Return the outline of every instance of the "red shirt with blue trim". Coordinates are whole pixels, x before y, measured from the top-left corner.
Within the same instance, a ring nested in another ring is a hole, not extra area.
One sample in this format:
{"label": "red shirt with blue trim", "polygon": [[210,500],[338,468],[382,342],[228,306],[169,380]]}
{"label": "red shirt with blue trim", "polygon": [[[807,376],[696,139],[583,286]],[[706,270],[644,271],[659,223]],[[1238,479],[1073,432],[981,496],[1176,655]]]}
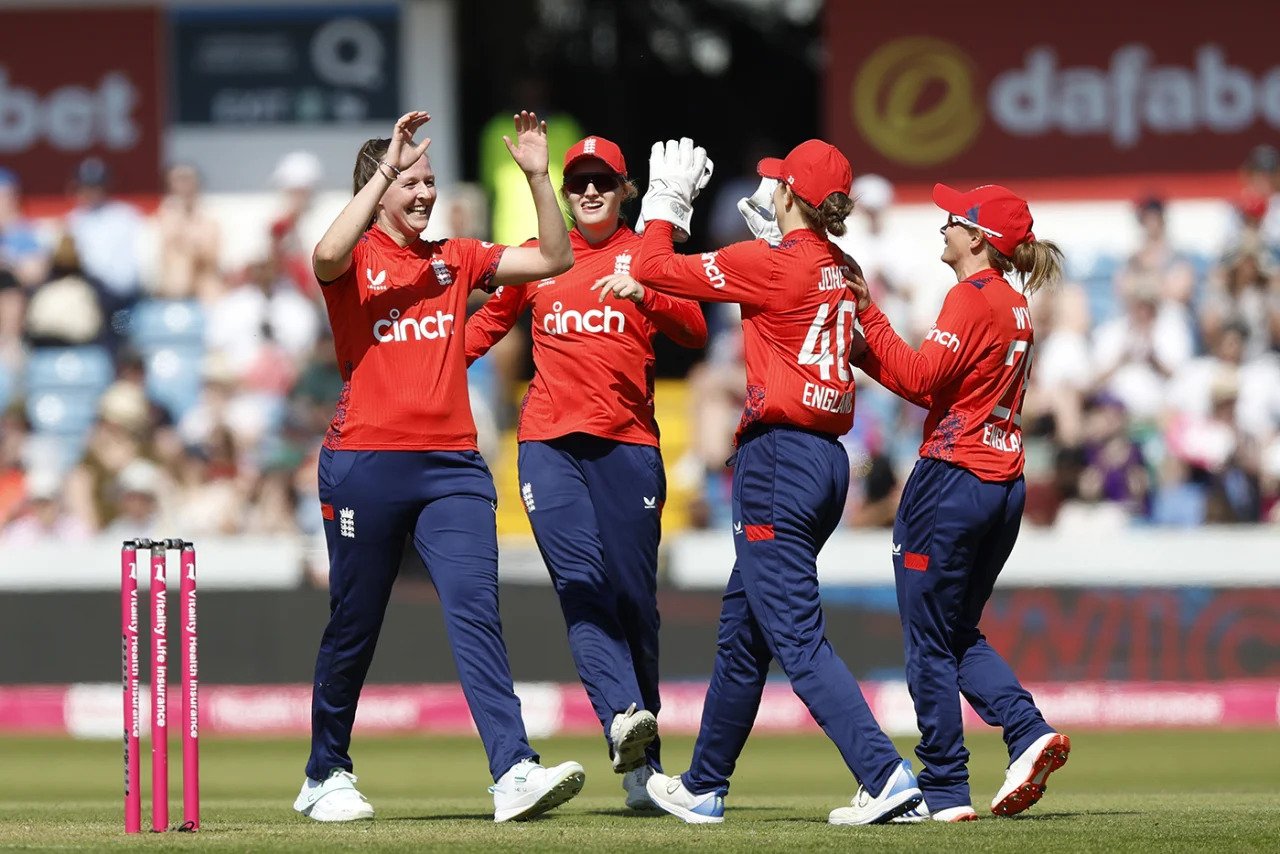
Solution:
{"label": "red shirt with blue trim", "polygon": [[469,403],[463,336],[468,292],[474,288],[489,289],[505,247],[470,239],[416,240],[402,248],[375,224],[355,244],[349,269],[322,287],[343,384],[336,411],[324,440],[325,447],[335,450],[476,450],[476,431]]}
{"label": "red shirt with blue trim", "polygon": [[654,364],[653,337],[661,332],[683,347],[704,347],[708,330],[698,303],[668,296],[647,287],[641,303],[611,297],[599,303],[599,292],[590,289],[599,278],[613,274],[633,274],[633,263],[641,242],[639,235],[623,225],[606,240],[592,247],[576,228],[569,233],[575,265],[563,275],[513,288],[502,288],[465,324],[467,364],[483,355],[512,328],[523,311],[531,311],[535,373],[521,407],[518,429],[519,441],[545,441],[578,432],[630,444],[659,446],[659,431],[654,415]]}
{"label": "red shirt with blue trim", "polygon": [[1022,475],[1025,457],[1022,440],[1021,413],[1026,384],[1032,364],[1034,337],[1027,300],[994,269],[985,269],[954,286],[947,295],[939,315],[917,353],[897,335],[882,312],[874,304],[859,316],[868,347],[857,365],[895,394],[928,409],[920,457],[939,459],[966,469],[985,482],[1004,482]]}
{"label": "red shirt with blue trim", "polygon": [[845,254],[834,244],[807,228],[790,231],[776,248],[761,240],[737,243],[702,255],[678,255],[672,250],[672,224],[658,220],[646,225],[635,276],[646,285],[670,294],[708,302],[731,302],[741,304],[748,399],[735,437],[735,444],[755,425],[790,425],[836,436],[845,434],[853,423],[855,382],[848,358],[857,309],[844,284]]}

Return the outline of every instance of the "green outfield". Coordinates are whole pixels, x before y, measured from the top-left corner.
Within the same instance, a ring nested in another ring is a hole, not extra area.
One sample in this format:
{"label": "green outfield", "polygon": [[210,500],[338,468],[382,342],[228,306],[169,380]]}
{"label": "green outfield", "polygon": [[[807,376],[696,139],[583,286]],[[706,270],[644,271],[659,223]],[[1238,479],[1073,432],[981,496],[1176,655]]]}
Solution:
{"label": "green outfield", "polygon": [[[827,811],[847,800],[854,789],[833,747],[823,737],[755,737],[749,744],[733,782],[723,826],[691,827],[669,817],[639,816],[622,809],[620,787],[598,739],[545,739],[537,743],[548,763],[575,757],[588,768],[585,792],[565,807],[529,823],[493,825],[483,754],[476,739],[406,738],[357,741],[355,757],[361,787],[379,811],[376,822],[342,826],[320,826],[290,812],[307,746],[302,740],[206,740],[202,754],[204,828],[198,833],[128,838],[121,832],[120,747],[116,742],[0,738],[7,792],[0,800],[0,849],[164,847],[227,851],[321,850],[621,851],[693,848],[703,851],[846,850],[852,845],[892,851],[1031,851],[1280,850],[1280,732],[1074,733],[1070,764],[1053,777],[1046,799],[1019,819],[996,819],[983,809],[1003,776],[1003,743],[986,733],[971,740],[974,799],[983,820],[973,824],[837,828],[825,824]],[[682,769],[690,754],[691,740],[673,737],[664,746],[671,770]],[[172,744],[173,817],[180,815],[178,744]],[[144,825],[150,803],[144,788]]]}

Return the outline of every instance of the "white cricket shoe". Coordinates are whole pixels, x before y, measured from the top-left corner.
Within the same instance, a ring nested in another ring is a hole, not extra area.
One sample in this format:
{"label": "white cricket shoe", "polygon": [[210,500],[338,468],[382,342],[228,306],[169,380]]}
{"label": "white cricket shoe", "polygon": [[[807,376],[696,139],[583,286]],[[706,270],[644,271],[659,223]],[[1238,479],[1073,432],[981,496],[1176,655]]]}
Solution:
{"label": "white cricket shoe", "polygon": [[1057,733],[1048,733],[1035,741],[1015,759],[1011,763],[1007,770],[1005,780],[992,802],[991,811],[1000,816],[1016,815],[1037,803],[1047,789],[1047,778],[1054,771],[1062,767],[1067,761],[1070,750],[1070,739],[1065,735]]}
{"label": "white cricket shoe", "polygon": [[652,802],[656,807],[692,824],[723,823],[724,797],[717,791],[701,794],[694,794],[685,788],[680,776],[669,776],[654,772],[647,781],[646,788]]}
{"label": "white cricket shoe", "polygon": [[659,809],[650,796],[647,790],[647,782],[655,772],[650,766],[645,765],[624,774],[622,783],[626,796],[625,804],[630,809],[638,811],[654,811]]}
{"label": "white cricket shoe", "polygon": [[345,769],[335,768],[324,781],[306,779],[293,806],[296,811],[314,820],[324,822],[339,822],[374,819],[374,809],[367,799],[354,787],[358,777]]}
{"label": "white cricket shoe", "polygon": [[973,807],[968,805],[952,807],[933,812],[929,808],[923,799],[917,806],[890,820],[890,823],[919,823],[931,820],[949,823],[976,821],[978,817]]}
{"label": "white cricket shoe", "polygon": [[489,790],[494,796],[494,821],[521,820],[532,818],[569,801],[580,792],[585,782],[585,771],[579,763],[570,761],[547,769],[530,758],[513,765]]}
{"label": "white cricket shoe", "polygon": [[903,759],[878,796],[872,797],[865,787],[860,785],[849,806],[835,809],[829,814],[829,823],[835,825],[860,825],[885,823],[919,805],[924,800],[909,761]]}
{"label": "white cricket shoe", "polygon": [[612,746],[612,761],[615,772],[623,773],[638,769],[646,763],[646,748],[658,735],[656,719],[652,712],[637,709],[633,702],[625,712],[615,715],[610,728],[610,739]]}

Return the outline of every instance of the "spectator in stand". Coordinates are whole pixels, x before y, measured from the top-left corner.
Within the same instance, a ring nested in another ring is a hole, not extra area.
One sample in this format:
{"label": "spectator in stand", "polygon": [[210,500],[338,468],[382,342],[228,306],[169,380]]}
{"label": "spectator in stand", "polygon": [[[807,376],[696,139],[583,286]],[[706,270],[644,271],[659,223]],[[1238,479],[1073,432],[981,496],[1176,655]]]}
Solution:
{"label": "spectator in stand", "polygon": [[34,347],[53,347],[81,345],[98,341],[105,336],[104,313],[101,306],[108,301],[102,284],[86,275],[74,240],[70,234],[62,234],[53,254],[48,281],[34,288],[27,303],[24,337]]}
{"label": "spectator in stand", "polygon": [[45,542],[72,542],[86,539],[91,536],[91,530],[84,521],[67,512],[59,493],[60,479],[56,471],[38,470],[28,473],[26,480],[26,500],[21,514],[4,528],[0,536],[0,542],[7,546],[22,546]]}
{"label": "spectator in stand", "polygon": [[281,193],[280,210],[268,229],[272,255],[276,258],[282,275],[292,282],[298,291],[312,297],[319,296],[319,290],[311,271],[309,252],[298,232],[299,223],[311,208],[316,190],[323,176],[323,170],[319,157],[308,151],[293,151],[283,156],[272,173],[272,183]]}
{"label": "spectator in stand", "polygon": [[103,161],[95,157],[81,161],[73,176],[70,188],[77,202],[65,220],[67,229],[74,239],[83,271],[89,277],[102,283],[104,290],[104,304],[111,328],[117,335],[124,336],[128,330],[128,312],[141,295],[140,246],[143,234],[143,219],[132,205],[110,198],[108,194],[110,175]]}
{"label": "spectator in stand", "polygon": [[279,254],[279,247],[269,246],[243,270],[236,285],[222,294],[209,305],[204,341],[210,353],[223,355],[237,376],[242,376],[256,363],[267,342],[274,342],[283,353],[285,364],[300,366],[312,351],[321,325],[318,309],[314,303],[295,288],[287,273],[287,260]]}
{"label": "spectator in stand", "polygon": [[1140,230],[1139,246],[1117,273],[1117,289],[1122,296],[1128,295],[1134,288],[1146,287],[1150,281],[1154,281],[1161,300],[1171,304],[1189,305],[1193,294],[1195,271],[1187,259],[1172,246],[1168,236],[1164,199],[1150,194],[1136,203],[1135,212]]}
{"label": "spectator in stand", "polygon": [[221,238],[218,222],[208,213],[203,204],[200,175],[194,166],[180,163],[170,167],[165,174],[166,194],[156,212],[155,221],[160,246],[155,295],[162,298],[179,299],[197,298],[208,303],[220,294],[223,284],[219,269]]}
{"label": "spectator in stand", "polygon": [[[26,295],[20,282],[11,270],[0,265],[0,371],[10,371],[16,374],[16,368],[21,364],[23,357],[21,342],[26,306]],[[12,392],[12,381],[6,383],[0,376],[0,408],[6,403],[4,399],[6,390]]]}
{"label": "spectator in stand", "polygon": [[22,408],[17,406],[0,411],[0,527],[10,521],[20,509],[26,493],[26,476],[23,469],[29,431]]}
{"label": "spectator in stand", "polygon": [[48,273],[49,253],[35,225],[22,216],[19,180],[13,171],[0,167],[0,268],[8,268],[23,286],[31,286],[45,280]]}
{"label": "spectator in stand", "polygon": [[1089,311],[1087,295],[1078,285],[1064,283],[1030,301],[1034,327],[1037,332],[1035,361],[1024,405],[1024,432],[1034,435],[1042,434],[1041,422],[1047,421],[1050,434],[1058,444],[1070,447],[1078,446],[1082,439],[1084,399],[1089,393],[1093,380],[1091,367],[1092,357],[1089,340]]}
{"label": "spectator in stand", "polygon": [[1264,442],[1275,434],[1280,426],[1280,358],[1270,353],[1247,359],[1246,348],[1251,328],[1243,321],[1233,320],[1225,325],[1218,333],[1215,347],[1211,354],[1192,360],[1180,370],[1169,386],[1169,408],[1174,411],[1202,419],[1210,416],[1219,401],[1215,401],[1214,394],[1228,388],[1235,408],[1231,421],[1233,426]]}
{"label": "spectator in stand", "polygon": [[1264,244],[1271,253],[1280,253],[1280,150],[1271,145],[1263,144],[1252,148],[1241,167],[1244,203],[1251,206],[1261,200],[1266,205],[1258,226]]}
{"label": "spectator in stand", "polygon": [[1130,416],[1139,422],[1152,422],[1157,418],[1164,404],[1168,379],[1191,358],[1195,349],[1183,306],[1161,300],[1156,275],[1148,271],[1143,277],[1133,277],[1127,285],[1126,314],[1101,325],[1093,335],[1093,355],[1096,373],[1094,387],[1117,399]]}
{"label": "spectator in stand", "polygon": [[[64,496],[73,515],[86,520],[95,530],[110,522],[117,513],[114,486],[121,472],[131,463],[141,458],[150,451],[145,440],[152,431],[148,404],[144,396],[122,387],[104,395],[99,404],[99,417],[90,434],[87,450],[78,465],[69,473],[64,488]],[[145,535],[135,531],[131,536]]]}
{"label": "spectator in stand", "polygon": [[1271,283],[1277,280],[1278,272],[1268,255],[1256,243],[1252,248],[1242,245],[1226,256],[1210,275],[1209,290],[1199,314],[1205,346],[1211,350],[1216,349],[1219,337],[1226,325],[1239,324],[1245,328],[1244,354],[1248,358],[1255,358],[1273,349],[1273,330],[1280,329],[1280,292]]}
{"label": "spectator in stand", "polygon": [[1145,515],[1150,487],[1148,472],[1141,448],[1129,435],[1129,423],[1123,403],[1116,398],[1103,395],[1092,401],[1085,413],[1083,456],[1085,466],[1080,476],[1079,497],[1088,503],[1117,505],[1131,515]]}
{"label": "spectator in stand", "polygon": [[141,536],[155,536],[157,532],[172,530],[165,509],[171,506],[170,493],[165,475],[161,469],[149,460],[138,459],[131,462],[120,471],[113,485],[114,518],[103,530],[103,536],[110,539],[121,540]]}

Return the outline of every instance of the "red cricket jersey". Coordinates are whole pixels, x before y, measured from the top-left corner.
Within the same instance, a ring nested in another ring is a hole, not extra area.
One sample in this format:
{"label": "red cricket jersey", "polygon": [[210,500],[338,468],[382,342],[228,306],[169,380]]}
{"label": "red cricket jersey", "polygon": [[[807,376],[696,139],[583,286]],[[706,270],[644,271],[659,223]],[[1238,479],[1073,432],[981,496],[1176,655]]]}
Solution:
{"label": "red cricket jersey", "polygon": [[670,222],[657,221],[647,224],[635,278],[670,294],[706,301],[741,304],[747,381],[747,402],[734,442],[755,424],[786,424],[837,436],[847,433],[854,418],[854,380],[847,356],[854,328],[855,305],[845,288],[843,251],[807,228],[790,231],[776,248],[761,240],[733,244],[715,252],[684,256],[673,253]]}
{"label": "red cricket jersey", "polygon": [[986,269],[957,284],[948,293],[937,320],[917,353],[895,333],[884,314],[875,305],[859,316],[869,348],[858,366],[895,394],[928,409],[920,455],[953,463],[990,482],[1007,481],[1022,475],[1024,460],[1021,426],[1023,395],[1032,363],[1034,337],[1027,300],[994,269]]}
{"label": "red cricket jersey", "polygon": [[589,289],[602,276],[630,272],[641,241],[639,235],[623,225],[605,242],[591,247],[576,228],[569,233],[575,260],[573,268],[560,276],[514,288],[502,288],[466,322],[465,335],[467,364],[483,355],[510,330],[526,307],[532,310],[534,375],[522,405],[517,435],[520,441],[543,441],[578,432],[626,443],[658,446],[659,432],[654,416],[653,389],[654,361],[652,338],[660,331],[682,346],[694,348],[705,345],[708,327],[696,302],[672,298],[647,287],[641,304],[614,298],[598,302],[599,292]]}
{"label": "red cricket jersey", "polygon": [[402,248],[375,225],[360,238],[353,250],[351,268],[322,289],[334,337],[336,358],[344,381],[336,411],[323,443],[333,450],[476,450],[476,432],[470,408],[462,334],[468,293],[473,288],[489,288],[505,247],[469,239],[452,239],[433,242],[418,240]]}

